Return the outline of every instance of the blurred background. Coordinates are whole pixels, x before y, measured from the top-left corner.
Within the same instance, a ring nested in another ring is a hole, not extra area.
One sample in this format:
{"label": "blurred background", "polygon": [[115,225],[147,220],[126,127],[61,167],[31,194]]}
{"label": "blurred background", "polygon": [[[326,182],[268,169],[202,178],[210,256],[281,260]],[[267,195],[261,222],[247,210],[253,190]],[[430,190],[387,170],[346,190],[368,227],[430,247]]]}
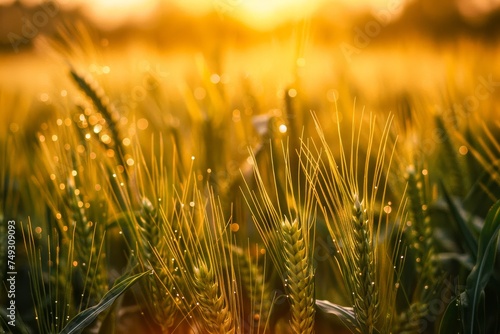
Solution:
{"label": "blurred background", "polygon": [[58,26],[78,23],[92,34],[92,45],[86,45],[80,55],[90,64],[94,62],[94,68],[107,66],[104,74],[118,77],[123,75],[122,67],[131,70],[154,65],[172,79],[177,75],[187,78],[197,56],[202,56],[214,73],[221,75],[226,72],[226,82],[229,77],[252,75],[260,85],[265,82],[278,86],[288,85],[298,77],[312,90],[323,87],[322,96],[332,89],[336,90],[343,80],[348,80],[356,91],[360,90],[366,98],[379,94],[377,87],[383,85],[385,91],[427,88],[447,75],[455,76],[457,81],[464,80],[459,72],[449,72],[449,58],[460,68],[460,61],[486,62],[491,73],[498,67],[495,55],[500,29],[500,0],[443,0],[438,2],[429,0],[365,0],[357,1],[337,0],[182,0],[72,1],[0,0],[0,86],[2,90],[33,90],[40,93],[52,86],[62,65],[61,59],[47,56],[49,52],[43,43],[38,42],[45,36],[54,36]]}
{"label": "blurred background", "polygon": [[[144,134],[162,130],[160,123],[183,127],[183,115],[200,113],[193,106],[197,104],[207,110],[215,87],[225,102],[217,107],[220,117],[230,114],[235,122],[244,115],[247,120],[257,115],[279,115],[285,108],[285,98],[295,98],[296,110],[306,116],[310,110],[331,112],[336,106],[342,114],[364,107],[377,113],[402,113],[401,124],[412,114],[421,114],[422,123],[437,113],[474,109],[481,119],[495,119],[498,95],[494,92],[500,80],[499,52],[500,22],[500,0],[441,0],[367,0],[361,1],[331,0],[198,0],[56,1],[0,0],[0,118],[2,122],[1,138],[10,133],[30,139],[54,112],[77,95],[69,75],[69,64],[93,77],[102,87],[112,102],[126,118],[143,120],[141,129]],[[467,106],[467,101],[486,80],[488,97],[478,105]],[[241,149],[242,159],[247,149]]]}
{"label": "blurred background", "polygon": [[[151,132],[162,131],[161,124],[182,128],[187,121],[184,115],[197,118],[200,111],[216,108],[221,118],[231,115],[235,125],[242,118],[258,123],[257,115],[281,115],[288,98],[294,98],[295,110],[306,116],[310,110],[331,112],[336,108],[346,115],[356,107],[384,114],[391,112],[404,115],[397,118],[401,124],[418,114],[423,125],[435,114],[474,109],[474,115],[484,120],[495,119],[499,96],[495,91],[500,84],[499,40],[500,34],[500,0],[441,0],[373,0],[357,1],[337,0],[215,0],[39,1],[0,1],[0,113],[3,125],[0,137],[14,133],[29,138],[59,109],[77,95],[69,74],[69,64],[93,77],[125,118],[142,120],[139,130],[148,138]],[[478,85],[489,95],[477,105],[466,104],[476,95]],[[245,145],[254,140],[245,138],[236,161],[247,155]],[[224,103],[213,103],[214,91],[219,92]]]}

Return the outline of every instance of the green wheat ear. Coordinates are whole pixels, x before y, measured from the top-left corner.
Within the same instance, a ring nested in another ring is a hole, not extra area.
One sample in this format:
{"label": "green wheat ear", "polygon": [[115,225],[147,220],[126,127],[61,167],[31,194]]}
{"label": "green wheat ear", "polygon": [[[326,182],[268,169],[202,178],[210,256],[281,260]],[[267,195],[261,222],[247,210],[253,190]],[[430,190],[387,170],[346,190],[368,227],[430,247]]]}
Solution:
{"label": "green wheat ear", "polygon": [[[30,220],[26,225],[21,225],[24,244],[30,269],[30,290],[32,294],[35,310],[36,322],[40,333],[48,333],[59,332],[80,309],[75,299],[75,289],[73,285],[73,280],[79,270],[73,266],[74,256],[74,240],[59,240],[60,236],[55,228],[51,231],[34,230]],[[48,257],[48,261],[44,261],[45,257]],[[39,237],[46,236],[45,240]]]}
{"label": "green wheat ear", "polygon": [[356,260],[354,264],[354,309],[360,326],[368,333],[373,333],[379,314],[379,297],[378,284],[376,284],[375,271],[374,250],[372,241],[373,237],[369,227],[368,217],[365,210],[356,193],[354,197],[354,201],[352,213],[353,231]]}
{"label": "green wheat ear", "polygon": [[429,204],[426,199],[425,189],[423,186],[424,182],[423,175],[416,172],[414,166],[409,166],[406,177],[408,185],[408,197],[410,204],[410,216],[412,229],[410,235],[411,243],[416,253],[416,269],[421,281],[426,284],[434,284],[438,276],[436,259],[435,258],[432,231],[432,227],[430,224],[430,219],[427,208]]}
{"label": "green wheat ear", "polygon": [[[264,177],[269,176],[261,172],[255,160],[255,156],[251,155],[254,161],[253,168],[257,191],[252,192],[246,183],[248,192],[244,192],[244,196],[252,214],[252,219],[263,241],[285,289],[290,306],[290,331],[297,333],[313,333],[315,325],[315,283],[313,265],[315,216],[316,210],[316,204],[314,200],[314,187],[316,180],[317,165],[315,160],[301,160],[301,156],[305,153],[304,148],[299,148],[299,159],[295,159],[299,165],[293,167],[287,146],[283,145],[282,155],[276,161],[272,160],[271,183],[267,184]],[[294,178],[293,170],[298,172],[298,179]],[[284,166],[284,171],[280,172],[277,166]]]}
{"label": "green wheat ear", "polygon": [[[394,149],[388,145],[392,117],[385,123],[381,132],[377,132],[375,118],[370,114],[368,131],[363,131],[362,123],[365,119],[363,114],[357,127],[353,121],[350,147],[344,146],[344,138],[338,125],[336,142],[340,142],[340,151],[338,155],[334,155],[330,142],[323,131],[317,116],[313,115],[317,130],[321,143],[320,147],[310,146],[307,150],[305,158],[319,163],[316,199],[321,204],[320,208],[331,237],[338,249],[335,257],[347,291],[352,304],[359,332],[366,333],[373,333],[389,331],[397,311],[394,305],[396,297],[395,281],[403,267],[397,262],[403,246],[398,243],[394,248],[389,241],[401,239],[402,227],[401,221],[405,214],[406,207],[404,199],[399,203],[397,214],[391,213],[392,207],[386,207],[387,211],[381,209],[385,204],[385,196]],[[364,152],[360,151],[363,144]]]}
{"label": "green wheat ear", "polygon": [[110,148],[116,151],[118,160],[123,167],[128,166],[124,163],[125,149],[122,143],[123,138],[120,130],[119,123],[121,116],[114,106],[110,101],[109,97],[105,93],[98,83],[89,76],[85,77],[80,74],[71,66],[70,73],[71,77],[78,86],[92,102],[98,112],[102,115],[111,134],[111,144],[100,139],[99,142],[106,148]]}
{"label": "green wheat ear", "polygon": [[216,279],[213,269],[209,269],[206,263],[200,262],[198,265],[193,267],[193,279],[194,295],[198,305],[202,311],[201,314],[205,321],[206,327],[209,333],[218,333],[222,334],[235,332],[235,327],[233,317],[226,303],[224,295],[221,292],[221,288],[220,284]]}
{"label": "green wheat ear", "polygon": [[309,257],[305,239],[303,233],[303,226],[302,228],[296,218],[291,224],[285,216],[282,226],[282,232],[284,243],[284,257],[288,275],[285,281],[285,287],[287,288],[288,296],[291,306],[291,319],[290,323],[292,332],[297,334],[304,333],[314,333],[315,304],[314,291],[314,273],[311,262]]}
{"label": "green wheat ear", "polygon": [[139,230],[139,240],[141,248],[139,252],[139,256],[143,266],[154,270],[155,275],[149,277],[143,282],[143,286],[146,291],[145,296],[145,303],[152,314],[157,324],[161,326],[163,333],[169,333],[171,328],[175,325],[180,307],[182,306],[175,294],[176,285],[174,271],[174,263],[169,260],[171,257],[166,250],[162,238],[161,230],[160,226],[164,224],[161,216],[148,198],[144,197],[141,204],[141,208],[137,222]]}
{"label": "green wheat ear", "polygon": [[265,279],[263,269],[253,262],[250,252],[246,252],[241,248],[235,245],[227,245],[234,257],[235,266],[239,269],[239,275],[242,287],[246,290],[250,298],[252,314],[252,318],[257,327],[264,329],[268,324],[272,309],[273,298],[271,286]]}

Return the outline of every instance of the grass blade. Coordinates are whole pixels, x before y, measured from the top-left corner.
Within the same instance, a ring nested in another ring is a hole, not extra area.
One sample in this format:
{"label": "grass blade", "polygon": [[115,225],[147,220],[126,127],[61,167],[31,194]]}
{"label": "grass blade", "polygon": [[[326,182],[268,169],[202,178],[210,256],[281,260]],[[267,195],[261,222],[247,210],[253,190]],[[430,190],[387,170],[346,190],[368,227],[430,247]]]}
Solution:
{"label": "grass blade", "polygon": [[467,311],[465,317],[467,332],[473,334],[474,332],[474,321],[480,298],[493,272],[495,263],[495,257],[497,249],[499,232],[500,232],[500,201],[497,201],[490,210],[486,218],[484,226],[480,234],[477,255],[478,253],[476,264],[467,278],[466,285],[465,299]]}
{"label": "grass blade", "polygon": [[452,332],[460,332],[461,328],[457,328],[460,324],[459,320],[460,316],[460,309],[457,303],[457,297],[454,297],[448,304],[445,310],[442,318],[440,323],[438,333],[440,334],[444,334]]}
{"label": "grass blade", "polygon": [[110,307],[116,299],[141,278],[151,272],[149,271],[130,276],[126,275],[122,276],[122,278],[118,279],[116,284],[107,292],[99,303],[81,312],[72,319],[64,328],[60,333],[61,334],[79,333],[96,319],[99,315]]}
{"label": "grass blade", "polygon": [[473,261],[476,261],[478,255],[477,253],[478,245],[477,241],[471,232],[467,224],[466,219],[460,209],[452,199],[443,183],[441,186],[446,203],[447,203],[452,215],[458,226],[464,241],[465,245],[472,257]]}
{"label": "grass blade", "polygon": [[337,316],[342,322],[351,332],[355,333],[359,333],[359,329],[356,327],[357,322],[353,307],[346,307],[335,304],[327,300],[320,300],[316,299],[316,305],[319,311],[327,314],[331,314]]}

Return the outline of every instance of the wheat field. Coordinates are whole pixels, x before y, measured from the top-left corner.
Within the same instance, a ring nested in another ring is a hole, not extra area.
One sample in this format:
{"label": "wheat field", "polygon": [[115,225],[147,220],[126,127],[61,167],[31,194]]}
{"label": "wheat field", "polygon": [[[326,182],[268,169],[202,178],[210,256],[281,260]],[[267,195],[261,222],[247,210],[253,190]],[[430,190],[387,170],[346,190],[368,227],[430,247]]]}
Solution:
{"label": "wheat field", "polygon": [[319,42],[318,25],[311,19],[289,25],[270,42],[264,36],[258,45],[240,47],[230,38],[221,36],[221,47],[167,52],[139,44],[105,48],[99,33],[79,24],[60,25],[55,36],[40,37],[34,47],[40,58],[29,58],[28,52],[11,58],[12,66],[2,65],[0,84],[0,183],[0,235],[1,323],[4,333],[467,333],[500,333],[500,272],[497,255],[500,226],[500,124],[498,120],[500,80],[499,46],[463,38],[443,46],[415,37],[413,44],[402,47],[381,41],[350,60],[326,42]]}

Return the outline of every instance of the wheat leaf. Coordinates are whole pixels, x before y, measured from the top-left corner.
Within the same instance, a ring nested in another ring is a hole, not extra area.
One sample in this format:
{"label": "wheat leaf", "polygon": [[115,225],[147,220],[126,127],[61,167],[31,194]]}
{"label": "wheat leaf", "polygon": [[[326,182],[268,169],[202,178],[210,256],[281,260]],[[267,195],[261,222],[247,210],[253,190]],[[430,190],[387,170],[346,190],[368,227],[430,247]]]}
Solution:
{"label": "wheat leaf", "polygon": [[[482,209],[487,208],[494,204],[494,200],[490,197],[488,192],[490,192],[494,194],[500,192],[500,186],[494,175],[486,171],[481,174],[473,185],[463,201],[464,207],[470,212],[487,212]],[[485,189],[489,189],[487,193]]]}
{"label": "wheat leaf", "polygon": [[348,329],[353,333],[359,333],[358,327],[356,326],[357,322],[354,311],[353,307],[346,307],[332,303],[327,300],[320,300],[316,299],[316,305],[319,311],[337,316]]}
{"label": "wheat leaf", "polygon": [[110,307],[116,299],[141,278],[151,271],[148,271],[130,276],[127,274],[118,279],[116,283],[104,296],[98,304],[87,309],[81,312],[72,319],[63,329],[59,334],[64,334],[79,333],[95,320],[99,315]]}
{"label": "wheat leaf", "polygon": [[442,318],[440,323],[438,333],[440,334],[444,334],[452,332],[452,329],[456,329],[460,315],[460,310],[457,304],[457,297],[454,297],[448,304],[445,310]]}
{"label": "wheat leaf", "polygon": [[500,230],[500,201],[497,201],[490,210],[486,218],[483,229],[480,234],[477,255],[478,253],[476,264],[467,278],[466,285],[466,306],[470,311],[466,313],[465,322],[469,333],[474,334],[474,321],[476,313],[476,309],[480,301],[480,297],[486,286],[494,269],[496,252],[498,243],[498,238]]}
{"label": "wheat leaf", "polygon": [[443,184],[440,185],[443,191],[443,194],[454,219],[457,223],[460,231],[463,237],[467,248],[472,257],[473,261],[476,261],[477,257],[477,249],[478,245],[477,241],[471,232],[467,224],[464,214],[456,204],[451,197]]}

